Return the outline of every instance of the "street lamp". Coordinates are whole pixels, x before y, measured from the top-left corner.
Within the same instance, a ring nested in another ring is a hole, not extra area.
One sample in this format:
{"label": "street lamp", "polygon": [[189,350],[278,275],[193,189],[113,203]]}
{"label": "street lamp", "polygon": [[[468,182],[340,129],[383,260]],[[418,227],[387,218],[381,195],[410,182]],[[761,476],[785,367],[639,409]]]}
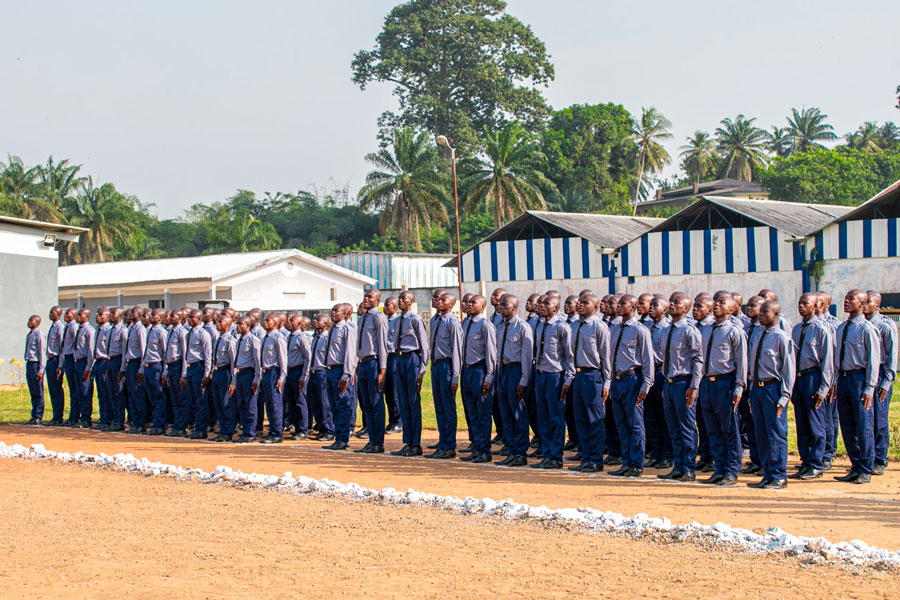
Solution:
{"label": "street lamp", "polygon": [[[453,186],[454,204],[456,224],[456,244],[458,265],[457,263],[458,283],[459,301],[461,304],[463,293],[461,272],[462,274],[461,251],[460,242],[459,219],[458,194],[457,189],[456,158],[455,149],[451,146],[446,136],[440,134],[436,139],[436,143],[449,149],[451,153],[451,157],[453,177]],[[460,303],[461,315],[462,313],[462,308]]]}

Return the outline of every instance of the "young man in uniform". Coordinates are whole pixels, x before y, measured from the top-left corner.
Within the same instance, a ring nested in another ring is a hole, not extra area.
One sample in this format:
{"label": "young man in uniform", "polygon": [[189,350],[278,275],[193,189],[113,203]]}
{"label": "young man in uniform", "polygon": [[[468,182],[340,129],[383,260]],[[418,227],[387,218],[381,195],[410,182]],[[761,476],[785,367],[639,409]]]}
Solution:
{"label": "young man in uniform", "polygon": [[326,353],[328,345],[330,318],[324,314],[316,314],[312,322],[315,332],[312,338],[310,353],[310,371],[307,386],[307,400],[317,428],[316,432],[308,437],[312,440],[334,442],[334,424],[330,401],[328,395],[325,376],[326,366]]}
{"label": "young man in uniform", "polygon": [[27,325],[30,331],[26,338],[24,357],[26,365],[26,379],[31,399],[32,406],[31,417],[26,425],[41,425],[43,420],[44,406],[43,379],[46,366],[47,345],[45,336],[40,329],[41,319],[39,315],[32,315],[29,319]]}
{"label": "young man in uniform", "polygon": [[284,406],[287,413],[284,420],[293,426],[293,432],[290,439],[302,440],[310,435],[312,417],[309,408],[308,380],[311,363],[311,337],[305,332],[310,320],[297,314],[290,314],[287,319],[287,327],[289,334],[286,340],[287,350],[287,375],[285,380],[284,397]]}
{"label": "young man in uniform", "polygon": [[[502,445],[504,440],[502,414],[497,388],[498,381],[496,376],[495,376],[491,392],[493,407],[492,415],[496,434],[492,440],[492,444]],[[489,300],[494,312],[490,317],[491,324],[495,327],[495,331],[499,333],[500,328],[503,323],[503,318],[498,309],[500,300],[507,292],[502,288],[495,288],[492,293]]]}
{"label": "young man in uniform", "polygon": [[396,361],[397,357],[394,338],[395,330],[393,323],[399,316],[397,299],[389,296],[384,302],[384,314],[388,321],[387,347],[388,357],[384,383],[384,399],[386,406],[388,423],[385,434],[399,434],[402,430],[399,414],[399,408],[396,394],[394,377],[396,372]]}
{"label": "young man in uniform", "polygon": [[77,381],[77,404],[73,401],[70,406],[70,419],[72,427],[83,428],[90,428],[91,424],[93,397],[93,388],[92,371],[96,336],[94,327],[90,325],[90,310],[82,307],[77,314],[77,319],[79,324],[73,356]]}
{"label": "young man in uniform", "polygon": [[283,439],[283,387],[287,372],[287,351],[285,339],[278,329],[278,315],[269,313],[263,322],[266,333],[261,345],[260,365],[262,372],[262,377],[259,388],[259,395],[263,400],[268,417],[269,432],[267,436],[259,441],[268,444],[281,443]]}
{"label": "young man in uniform", "polygon": [[494,327],[484,316],[486,300],[482,295],[473,295],[465,305],[468,314],[463,327],[463,339],[461,356],[462,368],[460,387],[463,402],[470,420],[472,447],[472,453],[462,457],[461,460],[476,463],[492,462],[491,445],[491,421],[493,402],[490,394],[497,363],[496,331]]}
{"label": "young man in uniform", "polygon": [[167,337],[165,356],[164,360],[165,370],[161,378],[161,382],[169,391],[173,406],[173,425],[166,437],[187,437],[186,431],[188,414],[186,393],[180,386],[182,375],[184,346],[188,330],[182,324],[182,313],[178,310],[171,310],[169,316],[169,320],[172,328]]}
{"label": "young man in uniform", "polygon": [[189,323],[190,329],[186,336],[182,371],[181,388],[187,391],[186,395],[193,410],[194,420],[194,428],[189,439],[207,439],[208,435],[209,412],[206,397],[203,391],[208,387],[212,366],[212,345],[209,333],[202,325],[202,313],[199,309],[195,309],[190,312]]}
{"label": "young man in uniform", "polygon": [[105,307],[99,307],[94,318],[97,325],[96,344],[95,342],[93,375],[98,398],[99,418],[96,427],[101,431],[106,431],[111,423],[111,416],[112,390],[109,384],[108,370],[110,366],[110,358],[109,349],[111,338],[112,328],[109,323],[110,311]]}
{"label": "young man in uniform", "polygon": [[668,469],[672,466],[673,448],[666,421],[662,396],[665,379],[663,372],[663,352],[671,323],[668,316],[669,302],[663,297],[653,297],[649,303],[648,315],[649,323],[641,323],[650,330],[654,357],[654,382],[644,403],[644,422],[646,434],[646,453],[650,455],[645,467],[649,468]]}
{"label": "young man in uniform", "polygon": [[428,338],[423,320],[411,310],[415,295],[411,292],[403,290],[398,299],[400,315],[394,322],[394,349],[397,354],[396,381],[395,388],[398,400],[403,431],[404,448],[390,453],[399,456],[421,456],[421,402],[420,391],[429,356]]}
{"label": "young man in uniform", "polygon": [[[80,382],[80,377],[76,374],[74,356],[76,339],[79,328],[79,324],[76,318],[76,312],[74,308],[70,308],[65,310],[64,317],[65,325],[62,349],[62,362],[59,375],[60,377],[64,373],[69,392],[70,416],[62,425],[67,427],[74,426],[71,417],[73,406],[79,396]],[[64,414],[64,401],[61,407],[60,415]]]}
{"label": "young man in uniform", "polygon": [[425,458],[448,459],[456,458],[456,443],[457,417],[455,401],[461,367],[462,331],[460,324],[451,311],[457,300],[452,293],[445,291],[436,299],[435,306],[438,312],[430,320],[430,339],[431,379],[436,418],[439,434],[437,449]]}
{"label": "young man in uniform", "polygon": [[148,433],[150,435],[162,435],[166,433],[166,403],[162,385],[161,376],[163,372],[167,337],[166,331],[161,323],[164,310],[159,308],[153,310],[150,317],[150,329],[148,333],[146,346],[137,377],[139,384],[143,386],[150,400],[152,427]]}
{"label": "young man in uniform", "polygon": [[[739,470],[741,474],[754,474],[762,471],[762,459],[759,452],[754,422],[749,400],[750,390],[748,386],[744,391],[738,409],[741,441],[742,447],[747,449],[749,453],[749,463]],[[760,296],[753,296],[747,301],[746,314],[747,322],[742,327],[748,341],[748,347],[754,342],[755,336],[760,335],[765,328],[758,322],[760,309],[765,299]]]}
{"label": "young man in uniform", "polygon": [[357,331],[347,321],[351,309],[346,304],[337,304],[332,308],[331,317],[334,324],[329,335],[326,357],[326,382],[334,416],[335,442],[323,448],[331,450],[345,450],[349,448],[349,440],[352,410],[349,392],[350,379],[356,371],[357,361]]}
{"label": "young man in uniform", "polygon": [[46,377],[52,412],[52,417],[50,421],[42,424],[49,426],[57,426],[63,424],[64,394],[62,385],[61,354],[63,343],[64,327],[60,321],[62,310],[59,306],[53,306],[48,313],[51,323],[47,336],[47,355],[45,369]]}
{"label": "young man in uniform", "polygon": [[[716,469],[713,463],[712,453],[703,416],[698,404],[695,414],[697,420],[698,440],[697,451],[698,459],[696,465],[696,470],[702,472],[712,472]],[[705,293],[700,293],[695,297],[692,310],[692,318],[694,322],[694,326],[702,336],[710,330],[715,323],[715,319],[712,314],[713,304],[712,297]],[[698,399],[701,392],[698,389]]]}
{"label": "young man in uniform", "polygon": [[237,410],[236,403],[236,368],[237,344],[235,338],[231,334],[232,318],[226,314],[221,314],[217,321],[219,335],[214,344],[212,357],[213,363],[213,369],[211,379],[212,396],[216,409],[216,414],[218,421],[218,433],[213,442],[231,442],[235,431]]}
{"label": "young man in uniform", "polygon": [[497,332],[498,340],[498,396],[503,416],[505,441],[509,454],[497,464],[515,467],[527,465],[526,455],[528,444],[528,421],[524,403],[528,387],[533,355],[533,330],[517,316],[519,305],[518,298],[511,294],[504,294],[500,300],[498,309],[503,317],[503,323]]}
{"label": "young man in uniform", "polygon": [[233,441],[237,443],[249,443],[256,440],[257,406],[257,397],[262,374],[260,359],[261,342],[259,338],[252,334],[251,328],[254,321],[251,317],[245,316],[238,319],[237,330],[240,337],[237,344],[235,363],[235,384],[236,404],[238,416],[241,426],[241,436]]}
{"label": "young man in uniform", "polygon": [[883,475],[887,462],[890,435],[889,412],[893,383],[896,377],[898,352],[898,335],[896,323],[880,313],[881,295],[878,291],[869,290],[867,294],[867,300],[863,309],[866,318],[878,331],[881,350],[878,385],[873,402],[873,417],[875,458],[873,475]]}
{"label": "young man in uniform", "polygon": [[356,348],[358,356],[358,373],[357,390],[368,430],[368,444],[354,452],[360,453],[384,453],[385,419],[385,407],[383,397],[388,358],[387,342],[388,332],[388,319],[378,308],[382,297],[378,289],[369,289],[365,293],[361,308],[363,312],[358,322],[358,335]]}

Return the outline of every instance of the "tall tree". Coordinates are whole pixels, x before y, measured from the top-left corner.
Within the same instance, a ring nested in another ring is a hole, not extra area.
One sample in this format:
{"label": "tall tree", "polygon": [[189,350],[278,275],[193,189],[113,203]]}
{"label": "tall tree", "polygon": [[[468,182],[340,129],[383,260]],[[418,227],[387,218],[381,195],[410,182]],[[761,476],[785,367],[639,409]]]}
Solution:
{"label": "tall tree", "polygon": [[385,112],[379,120],[382,143],[389,143],[392,129],[408,126],[446,136],[464,153],[477,144],[478,133],[485,126],[494,129],[510,117],[532,124],[543,119],[550,112],[537,86],[546,85],[555,75],[544,45],[529,27],[505,12],[506,3],[501,0],[411,0],[393,8],[386,18],[383,29],[377,37],[374,49],[357,51],[352,62],[352,81],[364,90],[371,82],[392,83],[400,106],[399,113]]}
{"label": "tall tree", "polygon": [[793,146],[790,134],[787,128],[780,128],[774,125],[769,132],[766,133],[767,138],[765,144],[767,151],[772,155],[783,158],[789,157],[793,151]]}
{"label": "tall tree", "polygon": [[9,155],[7,164],[0,163],[0,195],[4,196],[3,209],[14,216],[51,222],[65,222],[59,206],[50,199],[41,185],[41,166],[27,168],[20,157]]}
{"label": "tall tree", "polygon": [[855,150],[874,153],[881,152],[883,149],[881,145],[882,141],[877,124],[871,121],[867,121],[858,128],[856,132],[850,133],[844,136],[848,146]]}
{"label": "tall tree", "polygon": [[899,143],[900,143],[900,129],[895,123],[888,121],[879,129],[879,134],[882,144],[880,145],[884,148],[889,148]]}
{"label": "tall tree", "polygon": [[637,144],[639,156],[632,213],[636,214],[637,205],[640,197],[644,196],[649,188],[649,182],[645,182],[645,175],[652,175],[659,171],[671,161],[669,154],[661,144],[661,141],[672,137],[668,130],[672,126],[670,121],[653,107],[649,108],[642,108],[642,114],[640,120],[635,123],[632,138]]}
{"label": "tall tree", "polygon": [[60,208],[68,197],[83,183],[83,179],[77,177],[82,165],[74,165],[67,159],[56,162],[51,154],[44,165],[37,167],[39,178],[48,198],[56,206]]}
{"label": "tall tree", "polygon": [[209,231],[206,239],[208,246],[205,253],[247,252],[276,249],[281,246],[281,239],[271,224],[262,221],[252,216],[246,208],[241,208],[234,212],[223,210],[217,219],[214,226]]}
{"label": "tall tree", "polygon": [[720,176],[748,181],[752,181],[753,169],[765,167],[766,163],[765,149],[767,135],[765,131],[753,125],[755,118],[747,119],[743,114],[739,114],[734,120],[726,118],[721,121],[721,126],[716,129],[717,144],[719,153],[723,158],[720,167]]}
{"label": "tall tree", "polygon": [[366,161],[378,168],[367,175],[366,183],[359,193],[359,207],[361,211],[376,211],[380,213],[380,230],[382,234],[388,231],[395,232],[402,242],[404,251],[408,251],[411,245],[417,251],[422,251],[421,235],[430,233],[432,223],[448,223],[448,215],[443,203],[450,201],[446,173],[436,152],[436,148],[428,134],[424,132],[417,134],[410,128],[393,131],[393,143],[391,149],[384,148],[366,156]]}
{"label": "tall tree", "polygon": [[116,244],[127,243],[130,237],[135,233],[133,200],[117,191],[113,184],[107,183],[100,186],[95,186],[91,177],[87,177],[79,186],[76,194],[67,198],[63,207],[69,223],[76,226],[88,228],[88,232],[82,233],[80,243],[69,245],[61,260],[66,264],[102,262],[111,259],[110,253]]}
{"label": "tall tree", "polygon": [[817,107],[799,110],[792,108],[792,115],[788,119],[788,130],[794,152],[804,152],[812,148],[825,148],[821,141],[833,141],[837,138],[832,126],[824,121],[828,116],[822,113]]}
{"label": "tall tree", "polygon": [[715,148],[715,142],[708,133],[697,130],[692,137],[687,138],[688,144],[681,147],[682,166],[685,172],[694,182],[699,183],[701,179],[714,170],[718,157]]}
{"label": "tall tree", "polygon": [[547,167],[546,157],[518,122],[509,122],[500,130],[493,133],[484,128],[485,158],[475,157],[462,161],[460,166],[463,176],[460,183],[465,197],[464,205],[467,211],[472,212],[480,205],[487,205],[493,214],[495,227],[499,228],[503,224],[530,208],[547,208],[542,190],[555,190],[555,185],[543,174]]}

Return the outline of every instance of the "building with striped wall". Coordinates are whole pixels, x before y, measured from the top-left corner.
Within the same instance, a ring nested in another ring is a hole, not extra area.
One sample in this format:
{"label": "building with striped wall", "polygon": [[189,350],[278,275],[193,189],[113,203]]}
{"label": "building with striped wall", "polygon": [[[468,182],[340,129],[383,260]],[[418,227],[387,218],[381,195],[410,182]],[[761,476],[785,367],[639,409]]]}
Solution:
{"label": "building with striped wall", "polygon": [[678,290],[691,294],[722,289],[741,292],[745,297],[763,288],[773,289],[781,298],[792,299],[781,308],[794,321],[797,317],[794,301],[804,289],[804,266],[808,258],[806,244],[809,235],[839,217],[851,211],[852,207],[779,202],[766,200],[708,196],[703,197],[644,234],[621,247],[614,260],[616,292],[637,293],[648,291],[666,294]]}
{"label": "building with striped wall", "polygon": [[849,211],[812,234],[808,243],[813,264],[821,262],[819,266],[810,270],[813,276],[819,275],[818,281],[812,281],[813,285],[832,294],[838,304],[847,290],[855,288],[880,290],[883,295],[883,306],[900,307],[900,260],[898,250],[898,238],[900,234],[900,180],[863,204]]}
{"label": "building with striped wall", "polygon": [[[462,277],[465,291],[483,292],[483,288],[500,286],[512,293],[527,295],[535,290],[558,289],[564,294],[576,293],[586,287],[602,292],[610,290],[613,284],[612,257],[618,247],[661,223],[663,219],[623,216],[537,211],[527,211],[462,254]],[[455,257],[446,264],[456,268]]]}

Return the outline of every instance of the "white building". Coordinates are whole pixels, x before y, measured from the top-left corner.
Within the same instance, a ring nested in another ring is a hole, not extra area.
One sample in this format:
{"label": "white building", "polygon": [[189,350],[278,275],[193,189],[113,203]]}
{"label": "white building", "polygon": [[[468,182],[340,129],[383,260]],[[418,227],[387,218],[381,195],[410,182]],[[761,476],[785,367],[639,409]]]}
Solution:
{"label": "white building", "polygon": [[45,331],[49,326],[47,312],[57,301],[58,241],[77,242],[80,235],[88,230],[82,228],[17,218],[0,215],[0,301],[0,360],[4,361],[0,367],[0,384],[18,383],[18,369],[11,368],[10,359],[22,360],[28,319],[31,314],[38,314],[43,318],[42,327]]}
{"label": "white building", "polygon": [[215,300],[224,301],[240,312],[256,307],[265,311],[278,310],[313,312],[327,310],[337,302],[357,303],[362,299],[363,289],[376,283],[373,279],[296,249],[280,250],[162,259],[100,263],[60,267],[59,272],[59,303],[65,306],[83,306],[93,310],[100,306],[127,306],[136,305],[164,308],[195,306],[202,301]]}

